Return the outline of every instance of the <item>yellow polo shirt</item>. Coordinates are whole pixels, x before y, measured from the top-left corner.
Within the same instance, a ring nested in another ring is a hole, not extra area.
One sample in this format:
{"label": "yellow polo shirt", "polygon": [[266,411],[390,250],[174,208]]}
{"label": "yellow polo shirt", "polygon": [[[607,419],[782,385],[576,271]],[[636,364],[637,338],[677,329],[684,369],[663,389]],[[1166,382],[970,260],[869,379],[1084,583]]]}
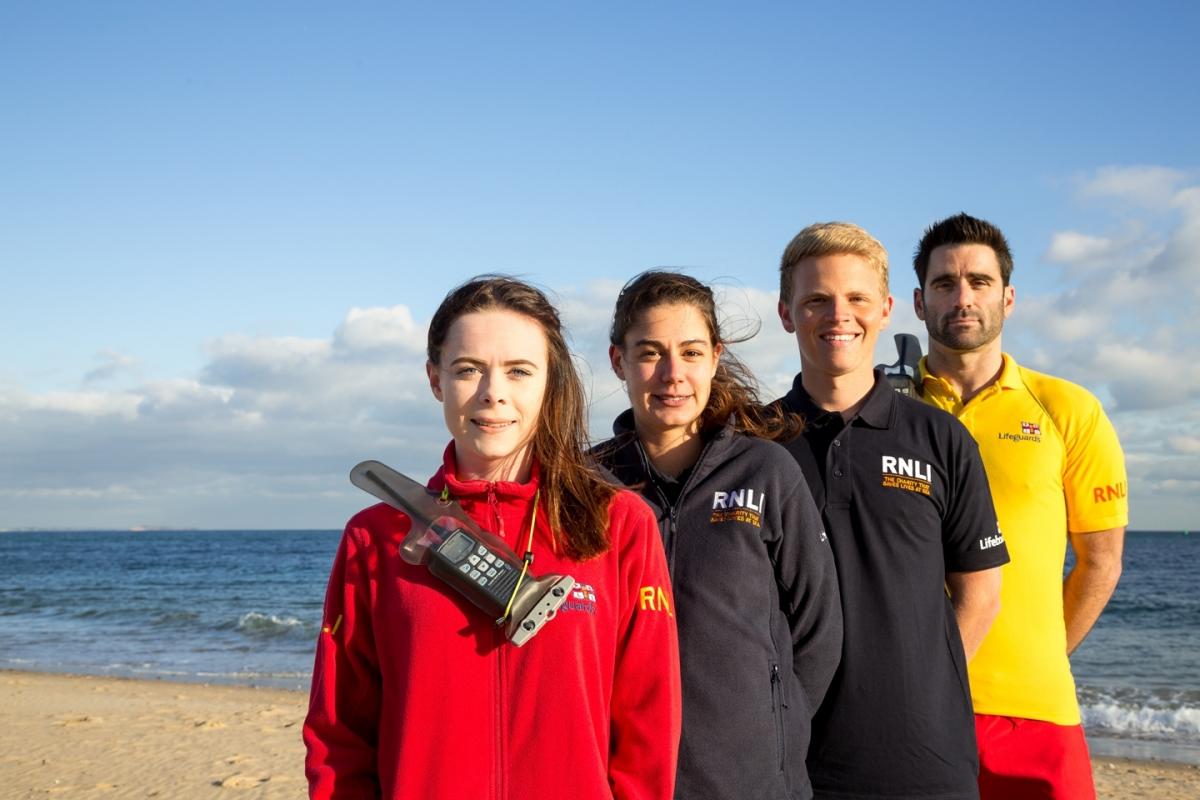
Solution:
{"label": "yellow polo shirt", "polygon": [[924,359],[920,365],[924,401],[955,415],[969,429],[979,445],[1000,524],[1012,561],[1002,568],[1001,611],[968,668],[975,713],[1020,717],[1071,726],[1080,722],[1074,682],[1067,657],[1062,584],[1068,530],[1078,532],[1100,531],[1128,525],[1127,481],[1123,455],[1114,429],[1095,396],[1076,384],[1021,367],[1007,353],[999,379],[964,405],[947,381],[927,373]]}

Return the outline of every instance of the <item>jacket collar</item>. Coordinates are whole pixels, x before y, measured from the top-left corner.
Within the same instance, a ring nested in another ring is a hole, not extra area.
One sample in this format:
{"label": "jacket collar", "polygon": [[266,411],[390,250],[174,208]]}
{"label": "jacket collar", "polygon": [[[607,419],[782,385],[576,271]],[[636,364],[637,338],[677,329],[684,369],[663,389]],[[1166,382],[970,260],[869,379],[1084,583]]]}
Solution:
{"label": "jacket collar", "polygon": [[450,495],[456,499],[485,496],[490,492],[502,499],[531,499],[540,487],[540,464],[534,460],[530,480],[524,483],[509,481],[490,481],[471,479],[460,479],[457,474],[454,442],[450,441],[444,452],[442,466],[429,482],[427,487],[438,494],[446,487],[449,491]]}
{"label": "jacket collar", "polygon": [[[632,409],[627,409],[616,418],[612,426],[614,437],[598,446],[595,450],[597,455],[622,483],[629,483],[650,477],[654,472],[637,433]],[[728,423],[716,431],[705,435],[705,442],[698,460],[692,468],[692,473],[705,472],[709,468],[705,465],[722,459],[734,440],[735,429]]]}

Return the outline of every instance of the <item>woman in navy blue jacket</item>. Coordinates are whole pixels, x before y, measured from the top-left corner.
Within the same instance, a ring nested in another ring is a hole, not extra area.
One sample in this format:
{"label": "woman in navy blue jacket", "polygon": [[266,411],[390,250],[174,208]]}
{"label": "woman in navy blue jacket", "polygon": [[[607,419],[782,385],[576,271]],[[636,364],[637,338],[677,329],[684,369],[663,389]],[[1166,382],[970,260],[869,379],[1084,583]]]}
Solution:
{"label": "woman in navy blue jacket", "polygon": [[683,681],[683,726],[675,798],[802,800],[813,796],[805,768],[811,719],[830,684],[840,658],[842,622],[833,558],[819,515],[798,465],[785,449],[771,441],[799,434],[800,418],[760,405],[746,370],[725,350],[711,289],[678,272],[649,271],[628,282],[617,301],[609,342],[613,370],[625,382],[632,406],[614,422],[615,437],[595,448],[600,461],[623,483],[638,490],[657,514],[674,589]]}

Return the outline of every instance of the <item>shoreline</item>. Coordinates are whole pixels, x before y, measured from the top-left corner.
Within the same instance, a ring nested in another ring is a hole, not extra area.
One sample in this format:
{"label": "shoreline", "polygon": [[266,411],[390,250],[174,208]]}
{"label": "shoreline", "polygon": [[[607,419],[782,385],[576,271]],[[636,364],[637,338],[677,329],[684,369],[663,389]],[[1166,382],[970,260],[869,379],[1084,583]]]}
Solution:
{"label": "shoreline", "polygon": [[[4,670],[0,670],[0,784],[15,797],[50,793],[73,797],[210,797],[225,790],[251,790],[250,796],[266,798],[293,798],[306,793],[301,729],[308,698],[307,691],[218,683],[190,683],[173,680]],[[1093,753],[1092,764],[1099,798],[1155,798],[1178,800],[1200,796],[1200,765],[1158,759]]]}

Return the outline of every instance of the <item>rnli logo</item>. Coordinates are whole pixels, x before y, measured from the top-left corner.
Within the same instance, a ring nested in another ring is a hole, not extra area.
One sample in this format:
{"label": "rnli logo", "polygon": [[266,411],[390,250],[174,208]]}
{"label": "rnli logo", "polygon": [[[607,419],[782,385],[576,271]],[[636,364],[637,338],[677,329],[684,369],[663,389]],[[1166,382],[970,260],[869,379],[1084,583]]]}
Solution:
{"label": "rnli logo", "polygon": [[1037,443],[1041,441],[1041,429],[1039,424],[1034,422],[1021,421],[1019,431],[1002,431],[997,433],[998,439],[1016,442],[1028,441]]}
{"label": "rnli logo", "polygon": [[1093,488],[1093,498],[1095,503],[1104,503],[1119,499],[1124,499],[1127,495],[1126,485],[1124,481],[1111,485],[1107,485]]}
{"label": "rnli logo", "polygon": [[744,522],[760,528],[762,524],[762,515],[765,504],[765,494],[751,489],[740,489],[732,492],[714,491],[710,523],[729,522]]}
{"label": "rnli logo", "polygon": [[915,459],[884,455],[881,460],[882,486],[888,488],[895,488],[928,496],[931,492],[932,484],[932,470],[930,465]]}
{"label": "rnli logo", "polygon": [[597,600],[595,590],[592,585],[583,583],[576,583],[567,599],[559,609],[559,613],[572,611],[585,613],[594,615],[596,611]]}
{"label": "rnli logo", "polygon": [[665,613],[668,617],[674,617],[669,594],[663,586],[644,586],[639,588],[639,610],[644,611]]}

